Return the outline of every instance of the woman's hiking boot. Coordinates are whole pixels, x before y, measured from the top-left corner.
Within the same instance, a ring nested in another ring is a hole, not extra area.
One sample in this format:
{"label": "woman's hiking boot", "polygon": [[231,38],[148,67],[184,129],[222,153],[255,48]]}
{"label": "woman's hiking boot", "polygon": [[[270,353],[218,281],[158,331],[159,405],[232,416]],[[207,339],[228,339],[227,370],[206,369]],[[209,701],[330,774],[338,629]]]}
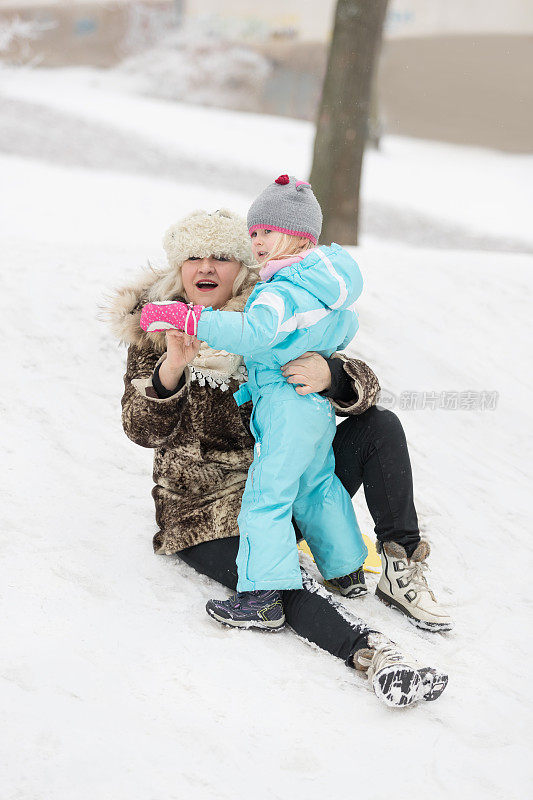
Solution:
{"label": "woman's hiking boot", "polygon": [[375,693],[378,698],[390,707],[406,707],[422,700],[430,701],[438,698],[447,686],[449,676],[431,667],[421,667],[415,659],[406,657],[395,644],[380,635],[369,635],[369,648],[357,650],[352,659],[356,670],[365,671]]}
{"label": "woman's hiking boot", "polygon": [[365,582],[363,566],[345,576],[324,581],[325,586],[332,590],[341,594],[342,596],[350,598],[367,593],[367,588]]}
{"label": "woman's hiking boot", "polygon": [[412,555],[408,558],[404,548],[396,542],[388,541],[377,544],[382,564],[382,573],[376,589],[376,596],[389,606],[393,606],[406,615],[410,622],[421,629],[433,631],[447,631],[453,627],[453,621],[446,611],[440,606],[428,585],[424,572],[429,569],[426,560],[430,552],[429,544],[425,541],[420,541]]}
{"label": "woman's hiking boot", "polygon": [[209,615],[221,623],[232,627],[245,628],[258,628],[273,631],[281,630],[285,624],[285,618],[282,601],[281,592],[277,590],[257,590],[237,593],[225,601],[209,600],[206,606],[206,610]]}

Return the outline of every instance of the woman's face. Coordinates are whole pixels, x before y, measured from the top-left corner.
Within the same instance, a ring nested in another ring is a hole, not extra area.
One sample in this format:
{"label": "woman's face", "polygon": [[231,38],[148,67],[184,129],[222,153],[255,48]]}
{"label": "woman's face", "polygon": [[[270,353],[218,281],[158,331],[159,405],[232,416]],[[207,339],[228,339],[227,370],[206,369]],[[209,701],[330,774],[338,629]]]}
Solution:
{"label": "woman's face", "polygon": [[241,268],[241,262],[221,257],[210,256],[203,258],[192,257],[183,263],[181,272],[184,289],[189,302],[218,309],[222,308],[232,296],[233,284]]}

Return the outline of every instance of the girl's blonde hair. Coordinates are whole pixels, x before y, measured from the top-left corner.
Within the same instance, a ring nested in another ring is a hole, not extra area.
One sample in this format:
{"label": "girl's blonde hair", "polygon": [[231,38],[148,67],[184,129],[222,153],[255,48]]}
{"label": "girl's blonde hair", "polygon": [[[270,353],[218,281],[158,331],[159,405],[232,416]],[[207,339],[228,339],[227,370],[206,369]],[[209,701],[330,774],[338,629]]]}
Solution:
{"label": "girl's blonde hair", "polygon": [[260,262],[260,266],[262,266],[270,261],[296,255],[308,249],[312,249],[314,246],[310,240],[306,237],[284,233],[280,233],[272,251]]}

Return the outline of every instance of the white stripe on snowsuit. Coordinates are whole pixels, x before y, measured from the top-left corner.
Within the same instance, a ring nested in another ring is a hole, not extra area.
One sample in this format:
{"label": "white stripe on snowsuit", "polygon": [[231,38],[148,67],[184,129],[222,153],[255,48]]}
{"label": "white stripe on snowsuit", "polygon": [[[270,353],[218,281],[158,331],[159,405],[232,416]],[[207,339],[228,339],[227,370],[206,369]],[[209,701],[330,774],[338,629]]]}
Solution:
{"label": "white stripe on snowsuit", "polygon": [[297,329],[306,328],[310,327],[324,318],[331,312],[330,309],[325,308],[295,313],[295,314],[282,323],[285,313],[285,305],[283,300],[279,295],[272,292],[263,291],[249,308],[250,312],[256,305],[261,305],[269,307],[275,311],[278,321],[277,329],[272,342],[276,340],[280,332],[285,333],[289,333]]}
{"label": "white stripe on snowsuit", "polygon": [[326,255],[321,248],[317,248],[315,251],[320,257],[331,275],[339,282],[339,299],[335,303],[331,305],[331,309],[338,309],[343,305],[348,295],[346,284],[342,277],[335,269],[330,259]]}

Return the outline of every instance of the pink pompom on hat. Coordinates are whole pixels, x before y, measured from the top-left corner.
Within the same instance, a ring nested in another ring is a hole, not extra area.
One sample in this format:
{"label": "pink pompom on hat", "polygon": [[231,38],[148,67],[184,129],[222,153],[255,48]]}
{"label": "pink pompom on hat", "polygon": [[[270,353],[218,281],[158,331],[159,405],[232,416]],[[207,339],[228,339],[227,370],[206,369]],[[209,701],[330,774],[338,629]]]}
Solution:
{"label": "pink pompom on hat", "polygon": [[322,211],[309,183],[285,174],[280,176],[262,191],[252,204],[248,212],[247,219],[248,228],[250,233],[259,228],[266,228],[288,234],[307,238],[316,245],[320,235],[322,224]]}

